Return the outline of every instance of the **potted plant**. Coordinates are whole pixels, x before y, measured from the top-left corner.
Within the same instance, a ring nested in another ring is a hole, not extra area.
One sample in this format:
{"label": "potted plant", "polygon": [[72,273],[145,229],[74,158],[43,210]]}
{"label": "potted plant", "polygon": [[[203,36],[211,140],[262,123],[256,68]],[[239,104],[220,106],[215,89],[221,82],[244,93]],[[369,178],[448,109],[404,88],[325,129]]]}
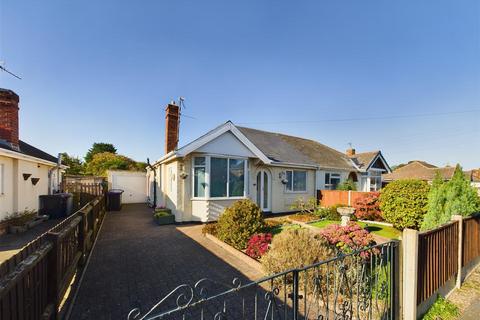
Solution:
{"label": "potted plant", "polygon": [[172,215],[171,210],[165,207],[161,206],[162,207],[157,207],[155,208],[153,216],[155,221],[158,225],[162,225],[171,224],[175,223],[175,218],[173,214]]}

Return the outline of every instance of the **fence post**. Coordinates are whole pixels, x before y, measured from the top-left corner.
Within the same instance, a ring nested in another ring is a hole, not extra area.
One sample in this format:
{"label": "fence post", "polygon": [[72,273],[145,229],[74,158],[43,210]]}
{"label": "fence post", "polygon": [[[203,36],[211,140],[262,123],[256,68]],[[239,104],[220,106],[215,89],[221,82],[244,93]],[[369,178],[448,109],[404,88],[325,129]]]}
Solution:
{"label": "fence post", "polygon": [[405,320],[417,320],[417,292],[418,252],[418,231],[410,229],[404,229],[402,237],[403,247],[402,245],[403,267],[403,312]]}
{"label": "fence post", "polygon": [[348,190],[348,206],[351,206],[351,190]]}
{"label": "fence post", "polygon": [[[293,270],[293,301],[292,305],[293,313],[293,320],[297,320],[298,319],[299,299],[299,273],[297,269]],[[273,314],[273,309],[272,312]]]}
{"label": "fence post", "polygon": [[461,287],[462,279],[462,261],[463,245],[462,247],[463,241],[463,216],[459,215],[452,215],[451,220],[454,221],[458,221],[458,254],[457,269],[456,288],[460,288]]}
{"label": "fence post", "polygon": [[49,252],[48,263],[47,284],[48,282],[48,298],[49,304],[53,304],[52,313],[50,319],[58,319],[59,294],[60,286],[61,278],[60,280],[61,259],[60,254],[59,239],[58,234],[54,233],[48,232],[45,236],[47,240],[51,242],[53,246],[52,250]]}

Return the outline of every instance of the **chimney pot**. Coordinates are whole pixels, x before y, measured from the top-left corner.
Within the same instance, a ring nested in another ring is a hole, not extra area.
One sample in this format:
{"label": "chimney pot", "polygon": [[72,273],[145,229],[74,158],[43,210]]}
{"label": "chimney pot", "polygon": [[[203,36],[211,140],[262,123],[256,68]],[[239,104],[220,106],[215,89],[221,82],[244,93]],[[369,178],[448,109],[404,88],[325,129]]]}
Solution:
{"label": "chimney pot", "polygon": [[0,141],[4,141],[10,145],[14,149],[18,151],[19,149],[19,130],[18,111],[19,97],[16,93],[11,90],[5,89],[0,88]]}
{"label": "chimney pot", "polygon": [[355,155],[355,150],[354,148],[350,148],[346,150],[346,154],[347,156],[351,156]]}
{"label": "chimney pot", "polygon": [[175,102],[171,102],[171,103],[167,105],[166,110],[165,146],[165,152],[166,154],[176,149],[178,145],[179,133],[179,106],[176,105]]}

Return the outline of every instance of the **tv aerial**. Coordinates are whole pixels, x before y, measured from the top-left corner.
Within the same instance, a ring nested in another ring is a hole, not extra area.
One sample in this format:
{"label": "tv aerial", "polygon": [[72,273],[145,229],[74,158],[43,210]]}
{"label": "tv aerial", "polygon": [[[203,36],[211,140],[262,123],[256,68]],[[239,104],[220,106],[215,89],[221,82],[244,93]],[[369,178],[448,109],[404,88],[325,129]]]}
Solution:
{"label": "tv aerial", "polygon": [[21,77],[18,76],[4,67],[5,63],[4,61],[0,61],[0,70],[1,70],[11,75],[16,78],[21,80]]}

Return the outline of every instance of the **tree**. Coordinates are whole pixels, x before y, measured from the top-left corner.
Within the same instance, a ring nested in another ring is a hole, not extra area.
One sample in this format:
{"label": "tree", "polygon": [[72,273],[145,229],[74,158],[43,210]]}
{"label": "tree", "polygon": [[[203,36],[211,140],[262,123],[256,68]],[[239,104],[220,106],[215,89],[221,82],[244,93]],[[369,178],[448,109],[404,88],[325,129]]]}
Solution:
{"label": "tree", "polygon": [[62,160],[62,164],[63,164],[69,167],[65,172],[67,174],[76,175],[80,175],[84,174],[84,165],[82,161],[77,157],[74,157],[69,155],[65,152],[61,154]]}
{"label": "tree", "polygon": [[93,143],[92,148],[90,148],[85,156],[85,161],[86,163],[91,162],[95,154],[109,152],[107,153],[117,154],[117,150],[112,143]]}
{"label": "tree", "polygon": [[458,214],[464,216],[468,216],[480,209],[480,199],[475,189],[470,185],[470,181],[466,179],[465,175],[460,165],[457,165],[451,180],[445,183],[438,172],[432,184],[428,199],[428,211],[422,224],[422,230],[426,230],[433,229],[441,225],[450,221],[452,216]]}
{"label": "tree", "polygon": [[129,170],[138,171],[137,163],[133,160],[125,156],[107,152],[102,153],[98,153],[93,156],[92,160],[86,163],[86,172],[93,175],[98,176],[106,176],[107,170]]}
{"label": "tree", "polygon": [[446,185],[444,214],[442,220],[446,221],[450,220],[451,216],[457,214],[464,216],[468,216],[480,209],[480,199],[475,189],[470,185],[470,181],[467,180],[461,166],[457,164],[452,178]]}
{"label": "tree", "polygon": [[421,226],[421,230],[427,230],[432,229],[447,221],[442,221],[444,212],[445,200],[446,200],[445,195],[446,184],[443,179],[439,171],[437,170],[428,195],[428,205],[427,212],[425,216]]}

